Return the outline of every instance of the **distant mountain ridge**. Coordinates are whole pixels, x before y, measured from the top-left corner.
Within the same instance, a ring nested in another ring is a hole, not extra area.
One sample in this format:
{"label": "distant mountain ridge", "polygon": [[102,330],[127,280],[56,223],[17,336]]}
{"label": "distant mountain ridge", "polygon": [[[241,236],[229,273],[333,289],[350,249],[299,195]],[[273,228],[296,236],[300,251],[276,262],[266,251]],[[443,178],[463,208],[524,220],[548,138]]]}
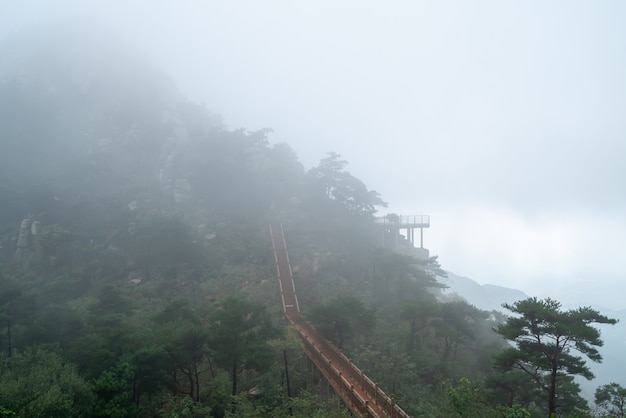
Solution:
{"label": "distant mountain ridge", "polygon": [[[581,386],[583,396],[592,404],[594,391],[599,386],[613,382],[626,386],[626,377],[623,372],[626,368],[626,362],[622,354],[626,344],[624,329],[626,321],[626,310],[617,311],[591,306],[608,316],[619,320],[618,324],[611,326],[597,326],[601,331],[604,344],[600,349],[603,359],[602,364],[587,360],[587,363],[596,377],[590,381],[580,378],[575,379]],[[511,313],[502,307],[503,303],[510,303],[528,298],[527,294],[520,290],[489,284],[482,285],[467,277],[457,275],[447,270],[448,278],[438,277],[438,281],[449,287],[442,292],[446,296],[452,297],[458,296],[480,309],[488,311],[496,310],[507,314]],[[565,306],[564,310],[573,308]],[[557,299],[561,303],[567,302]]]}
{"label": "distant mountain ridge", "polygon": [[448,277],[438,277],[438,281],[449,287],[443,291],[443,295],[450,296],[457,295],[464,299],[469,303],[480,309],[488,311],[496,310],[499,311],[506,311],[502,306],[503,303],[510,303],[527,298],[527,294],[520,290],[489,284],[482,285],[467,277],[457,275],[447,270]]}

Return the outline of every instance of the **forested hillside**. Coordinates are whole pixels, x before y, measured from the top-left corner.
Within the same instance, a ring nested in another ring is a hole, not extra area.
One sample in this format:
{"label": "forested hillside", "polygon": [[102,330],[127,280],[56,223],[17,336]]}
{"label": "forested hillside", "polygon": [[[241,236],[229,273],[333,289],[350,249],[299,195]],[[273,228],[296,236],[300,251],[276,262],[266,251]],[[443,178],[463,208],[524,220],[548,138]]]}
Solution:
{"label": "forested hillside", "polygon": [[[299,343],[283,322],[268,232],[269,223],[284,224],[299,297],[304,314],[322,334],[335,343],[412,416],[446,417],[463,416],[544,416],[547,404],[531,378],[492,359],[508,345],[495,330],[506,321],[501,313],[482,311],[464,301],[443,297],[438,275],[444,274],[436,256],[423,260],[382,246],[382,232],[374,217],[385,215],[383,198],[348,171],[348,163],[331,151],[313,168],[305,169],[287,143],[271,143],[271,131],[231,130],[204,106],[186,100],[166,78],[133,51],[103,35],[86,36],[57,30],[16,35],[0,47],[0,348],[0,416],[39,417],[278,417],[282,416],[329,417],[349,415],[316,374],[307,368]],[[559,414],[590,414],[574,383],[566,378],[568,402],[559,404]]]}

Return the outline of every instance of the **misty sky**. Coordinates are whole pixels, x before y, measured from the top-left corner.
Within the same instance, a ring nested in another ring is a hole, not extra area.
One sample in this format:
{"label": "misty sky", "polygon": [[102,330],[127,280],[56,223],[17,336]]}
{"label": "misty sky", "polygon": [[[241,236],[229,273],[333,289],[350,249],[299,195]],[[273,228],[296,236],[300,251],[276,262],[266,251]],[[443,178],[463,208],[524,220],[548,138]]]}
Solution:
{"label": "misty sky", "polygon": [[551,296],[567,304],[597,304],[626,309],[620,295],[626,270],[626,205],[624,161],[626,154],[626,4],[622,1],[346,1],[20,1],[0,0],[0,38],[40,22],[62,19],[95,19],[140,49],[192,99],[222,115],[228,127],[255,130],[268,127],[274,130],[269,141],[290,143],[307,169],[331,150],[350,162],[348,169],[391,204],[385,212],[431,215],[432,227],[425,234],[425,244],[447,269],[483,282],[518,288],[533,296]]}

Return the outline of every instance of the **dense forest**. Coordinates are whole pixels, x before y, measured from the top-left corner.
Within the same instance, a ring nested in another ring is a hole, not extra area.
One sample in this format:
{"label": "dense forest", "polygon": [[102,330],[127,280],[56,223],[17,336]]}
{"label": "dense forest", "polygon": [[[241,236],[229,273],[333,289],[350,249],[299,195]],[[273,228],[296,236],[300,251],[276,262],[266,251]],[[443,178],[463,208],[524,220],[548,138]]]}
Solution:
{"label": "dense forest", "polygon": [[585,362],[600,360],[601,337],[592,324],[615,322],[588,307],[564,312],[557,301],[532,298],[502,307],[506,313],[482,311],[460,299],[445,296],[438,278],[445,274],[436,257],[414,257],[411,245],[398,236],[391,237],[395,247],[383,246],[385,235],[398,233],[380,228],[375,217],[386,216],[384,199],[348,171],[348,163],[331,151],[316,166],[306,170],[288,144],[271,142],[271,131],[231,130],[204,106],[186,100],[169,80],[131,50],[111,42],[108,35],[77,36],[62,32],[17,35],[0,46],[0,207],[0,417],[333,417],[350,415],[322,378],[309,367],[296,336],[286,327],[279,298],[268,230],[270,222],[284,225],[299,298],[305,317],[385,390],[410,416],[447,417],[624,416],[625,388],[609,382],[597,388],[595,407],[582,397],[574,377],[594,378]]}

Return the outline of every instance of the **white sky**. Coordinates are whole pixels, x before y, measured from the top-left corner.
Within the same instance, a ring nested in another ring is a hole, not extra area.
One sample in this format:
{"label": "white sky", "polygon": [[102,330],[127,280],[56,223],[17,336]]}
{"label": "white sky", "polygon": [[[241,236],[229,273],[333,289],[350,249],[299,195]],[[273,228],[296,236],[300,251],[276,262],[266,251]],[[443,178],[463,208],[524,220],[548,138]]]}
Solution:
{"label": "white sky", "polygon": [[391,1],[173,1],[0,0],[0,37],[38,22],[67,17],[94,17],[145,52],[190,97],[223,116],[230,128],[274,129],[270,141],[290,143],[308,169],[329,151],[336,151],[350,162],[348,169],[391,203],[388,212],[431,215],[432,228],[425,232],[425,246],[438,255],[444,268],[478,281],[518,288],[533,296],[552,296],[566,305],[595,304],[626,309],[621,296],[626,265],[626,210],[624,159],[626,155],[626,3],[622,1]]}

